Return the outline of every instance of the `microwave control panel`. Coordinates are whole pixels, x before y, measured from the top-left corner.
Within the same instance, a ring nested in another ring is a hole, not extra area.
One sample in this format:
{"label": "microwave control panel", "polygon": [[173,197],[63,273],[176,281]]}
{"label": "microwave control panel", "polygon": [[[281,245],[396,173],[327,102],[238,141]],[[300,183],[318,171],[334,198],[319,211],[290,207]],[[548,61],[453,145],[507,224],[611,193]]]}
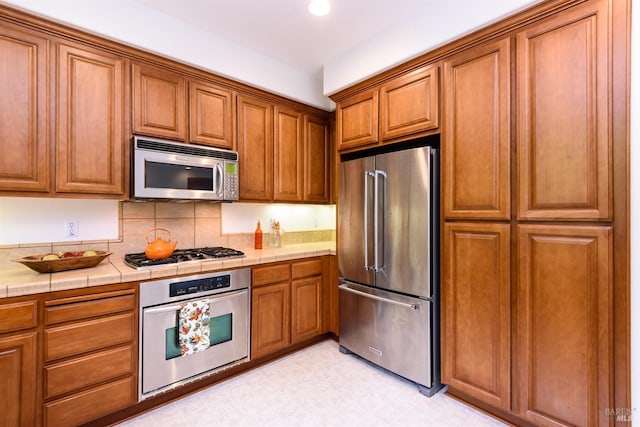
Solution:
{"label": "microwave control panel", "polygon": [[239,196],[238,177],[238,163],[229,163],[225,162],[224,190],[224,200],[238,200]]}

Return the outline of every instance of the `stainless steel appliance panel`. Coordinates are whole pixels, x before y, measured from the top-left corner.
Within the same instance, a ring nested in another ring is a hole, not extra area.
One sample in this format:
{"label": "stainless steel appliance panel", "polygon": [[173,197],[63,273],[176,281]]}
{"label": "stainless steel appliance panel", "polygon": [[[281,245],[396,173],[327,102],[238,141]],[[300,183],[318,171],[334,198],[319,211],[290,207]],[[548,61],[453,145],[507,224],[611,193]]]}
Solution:
{"label": "stainless steel appliance panel", "polygon": [[432,382],[431,343],[430,330],[431,302],[347,282],[341,280],[340,291],[340,345],[366,359],[382,367],[419,384],[431,386]]}
{"label": "stainless steel appliance panel", "polygon": [[374,284],[374,272],[368,268],[374,263],[374,178],[373,174],[374,166],[374,158],[369,158],[350,160],[340,164],[338,217],[338,233],[340,237],[338,241],[338,251],[340,255],[338,261],[339,275],[359,283]]}
{"label": "stainless steel appliance panel", "polygon": [[375,156],[375,175],[377,181],[378,219],[378,232],[377,247],[378,256],[375,283],[376,287],[382,288],[420,297],[430,297],[432,293],[430,286],[431,269],[430,265],[431,255],[430,247],[431,239],[431,159],[429,147],[422,147]]}
{"label": "stainless steel appliance panel", "polygon": [[184,356],[170,354],[175,347],[175,331],[181,306],[175,303],[146,308],[142,311],[142,328],[141,347],[142,365],[141,396],[147,397],[190,378],[201,375],[233,362],[248,358],[249,350],[249,289],[243,289],[226,293],[194,298],[183,302],[197,301],[209,298],[211,319],[227,316],[230,329],[230,339],[214,345],[204,351]]}

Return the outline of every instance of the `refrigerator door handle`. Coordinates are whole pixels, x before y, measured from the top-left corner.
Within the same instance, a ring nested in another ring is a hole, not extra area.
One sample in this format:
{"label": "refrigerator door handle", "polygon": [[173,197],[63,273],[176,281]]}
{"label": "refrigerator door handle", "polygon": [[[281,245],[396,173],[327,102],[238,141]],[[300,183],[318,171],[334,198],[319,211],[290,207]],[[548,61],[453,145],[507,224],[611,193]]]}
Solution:
{"label": "refrigerator door handle", "polygon": [[368,271],[372,268],[369,263],[368,254],[369,243],[368,234],[368,219],[369,215],[368,206],[368,192],[369,194],[368,179],[370,177],[374,177],[373,173],[369,171],[364,171],[364,204],[363,220],[364,234],[363,232],[364,240],[364,269]]}
{"label": "refrigerator door handle", "polygon": [[[379,194],[379,186],[380,186],[378,177],[383,177],[386,181],[387,175],[384,171],[375,169],[374,174],[374,217],[374,265],[373,270],[376,272],[383,271],[384,265],[380,263],[380,251],[384,256],[384,239],[380,239],[379,231],[380,227],[379,209],[380,205]],[[386,207],[386,197],[383,197],[382,204],[384,210]],[[384,182],[383,190],[386,190],[386,182]],[[379,249],[382,241],[382,250]],[[385,215],[383,210],[383,221]]]}
{"label": "refrigerator door handle", "polygon": [[368,298],[383,302],[400,306],[414,310],[420,309],[420,304],[413,304],[401,302],[371,294],[354,289],[348,286],[348,284],[343,284],[339,286],[339,289],[362,296]]}

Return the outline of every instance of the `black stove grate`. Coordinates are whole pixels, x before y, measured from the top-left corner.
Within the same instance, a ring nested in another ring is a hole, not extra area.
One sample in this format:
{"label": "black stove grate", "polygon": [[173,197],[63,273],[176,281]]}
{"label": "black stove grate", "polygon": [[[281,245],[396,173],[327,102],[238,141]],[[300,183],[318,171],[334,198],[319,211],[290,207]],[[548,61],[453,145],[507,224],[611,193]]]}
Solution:
{"label": "black stove grate", "polygon": [[181,249],[175,250],[171,256],[163,259],[150,259],[143,253],[138,253],[126,254],[124,259],[127,264],[135,268],[143,268],[161,265],[174,264],[182,262],[197,261],[212,259],[223,259],[244,257],[246,255],[241,251],[223,247],[203,247],[205,248],[185,249]]}

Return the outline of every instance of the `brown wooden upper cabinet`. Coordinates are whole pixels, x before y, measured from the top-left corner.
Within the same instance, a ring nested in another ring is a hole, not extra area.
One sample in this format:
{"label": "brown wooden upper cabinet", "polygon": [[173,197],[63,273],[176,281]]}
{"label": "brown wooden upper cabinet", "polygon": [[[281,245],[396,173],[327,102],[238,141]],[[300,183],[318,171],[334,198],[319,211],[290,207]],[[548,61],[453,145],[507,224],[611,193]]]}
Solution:
{"label": "brown wooden upper cabinet", "polygon": [[439,124],[439,65],[433,64],[409,72],[373,88],[342,100],[337,103],[336,111],[338,150],[351,151],[384,143],[395,142],[437,131]]}
{"label": "brown wooden upper cabinet", "polygon": [[187,83],[185,78],[179,74],[154,67],[137,64],[133,64],[133,132],[148,135],[167,138],[182,141],[187,141],[188,134],[187,117]]}
{"label": "brown wooden upper cabinet", "polygon": [[[0,28],[0,63],[12,65],[4,70],[0,85],[0,108],[10,126],[2,126],[0,133],[4,153],[0,160],[0,190],[47,195],[58,193],[92,195],[121,198],[126,194],[125,173],[128,163],[125,146],[127,140],[129,108],[127,61],[116,55],[78,43],[56,39],[3,22]],[[55,171],[53,186],[50,176]],[[49,139],[53,129],[54,142]],[[49,123],[53,115],[56,123]],[[56,86],[50,89],[49,81]],[[55,75],[55,81],[49,79]]]}
{"label": "brown wooden upper cabinet", "polygon": [[331,194],[330,188],[331,178],[331,174],[330,155],[331,151],[329,133],[329,127],[327,119],[308,115],[304,115],[304,122],[304,201],[322,203],[329,203]]}
{"label": "brown wooden upper cabinet", "polygon": [[345,150],[368,145],[376,144],[378,140],[378,102],[379,90],[375,89],[352,97],[337,104],[336,113],[336,117],[338,136],[338,150]]}
{"label": "brown wooden upper cabinet", "polygon": [[49,41],[41,34],[2,22],[0,26],[0,64],[7,64],[2,68],[0,82],[0,109],[5,125],[0,126],[0,139],[3,153],[0,157],[0,191],[49,192],[51,185],[49,176],[50,170],[49,110],[50,94],[48,81],[49,59]]}
{"label": "brown wooden upper cabinet", "polygon": [[238,139],[238,148],[240,163],[240,200],[292,202],[326,203],[330,202],[330,147],[328,119],[309,115],[300,111],[244,95],[238,95],[237,105]]}
{"label": "brown wooden upper cabinet", "polygon": [[194,143],[213,146],[221,148],[234,149],[235,115],[235,97],[233,91],[225,88],[202,82],[190,81],[189,86],[189,137],[189,141]]}
{"label": "brown wooden upper cabinet", "polygon": [[510,47],[509,38],[499,41],[487,43],[454,56],[444,62],[444,88],[442,145],[443,205],[445,219],[456,218],[510,220],[510,113]]}
{"label": "brown wooden upper cabinet", "polygon": [[238,95],[237,106],[239,168],[240,192],[239,196],[240,200],[272,201],[273,197],[273,105],[267,101],[243,95]]}
{"label": "brown wooden upper cabinet", "polygon": [[134,133],[142,134],[228,149],[235,149],[235,124],[234,120],[235,104],[234,90],[203,81],[190,79],[180,74],[154,67],[133,64],[133,83]]}
{"label": "brown wooden upper cabinet", "polygon": [[300,112],[275,105],[274,148],[273,176],[274,180],[274,201],[299,201],[303,199],[304,182],[303,169],[303,118]]}
{"label": "brown wooden upper cabinet", "polygon": [[121,195],[125,193],[125,183],[124,172],[129,163],[125,156],[125,144],[127,140],[128,102],[127,89],[127,61],[116,56],[81,45],[68,42],[59,42],[57,52],[57,84],[56,149],[56,192],[106,194]]}
{"label": "brown wooden upper cabinet", "polygon": [[594,2],[581,7],[576,7],[557,17],[544,21],[517,34],[518,104],[518,219],[539,220],[606,220],[612,218],[612,146],[609,123],[610,94],[608,21],[607,2]]}
{"label": "brown wooden upper cabinet", "polygon": [[384,84],[380,88],[380,121],[379,125],[380,139],[384,141],[413,134],[419,132],[439,128],[439,89],[438,68],[436,64],[418,69]]}

